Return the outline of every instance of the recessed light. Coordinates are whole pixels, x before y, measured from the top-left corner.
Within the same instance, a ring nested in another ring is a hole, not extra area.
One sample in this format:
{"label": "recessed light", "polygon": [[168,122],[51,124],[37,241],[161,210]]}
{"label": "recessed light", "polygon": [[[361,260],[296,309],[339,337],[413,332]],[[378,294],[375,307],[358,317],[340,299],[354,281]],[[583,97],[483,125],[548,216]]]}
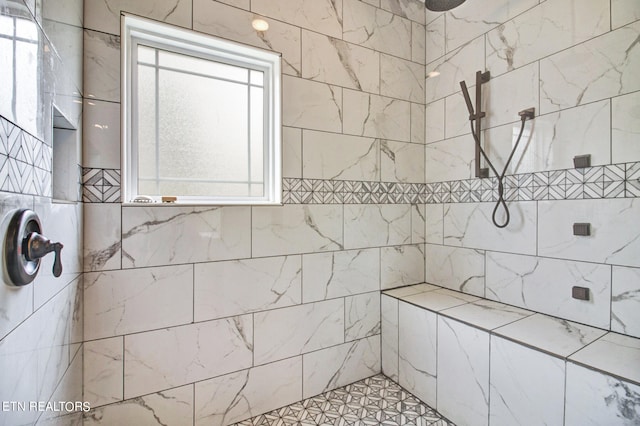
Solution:
{"label": "recessed light", "polygon": [[268,30],[269,28],[269,23],[263,19],[257,18],[252,21],[252,26],[256,31],[260,31],[263,32]]}
{"label": "recessed light", "polygon": [[427,73],[426,77],[429,78],[431,78],[436,77],[440,75],[440,72],[436,71],[432,71],[428,73]]}

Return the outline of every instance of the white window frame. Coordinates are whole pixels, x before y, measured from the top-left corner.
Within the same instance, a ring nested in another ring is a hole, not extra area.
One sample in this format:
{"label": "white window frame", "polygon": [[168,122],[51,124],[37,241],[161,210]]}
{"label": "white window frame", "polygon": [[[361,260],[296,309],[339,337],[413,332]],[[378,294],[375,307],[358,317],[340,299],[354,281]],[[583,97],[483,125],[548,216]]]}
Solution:
{"label": "white window frame", "polygon": [[[281,54],[210,36],[196,32],[124,13],[121,22],[121,50],[122,88],[121,113],[122,117],[121,186],[123,204],[141,205],[132,201],[138,196],[148,194],[138,194],[138,157],[136,107],[133,97],[132,81],[136,76],[137,44],[143,44],[229,64],[264,71],[264,147],[263,151],[264,167],[264,191],[262,196],[233,197],[212,195],[204,197],[184,196],[180,194],[163,194],[177,197],[177,204],[202,205],[280,205],[282,201],[281,104]],[[161,196],[152,196],[152,200],[159,203]],[[163,203],[158,205],[176,205]]]}

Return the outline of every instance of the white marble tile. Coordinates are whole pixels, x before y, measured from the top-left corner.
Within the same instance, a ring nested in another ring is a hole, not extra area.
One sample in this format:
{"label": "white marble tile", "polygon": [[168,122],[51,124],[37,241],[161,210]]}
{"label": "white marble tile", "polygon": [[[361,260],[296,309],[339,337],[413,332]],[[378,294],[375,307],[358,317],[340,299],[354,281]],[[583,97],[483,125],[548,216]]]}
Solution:
{"label": "white marble tile", "polygon": [[425,146],[420,144],[380,140],[381,174],[381,181],[388,182],[423,183],[425,178]]}
{"label": "white marble tile", "polygon": [[302,400],[302,356],[288,359],[199,382],[195,384],[195,425],[227,425]]}
{"label": "white marble tile", "polygon": [[253,345],[253,319],[251,314],[230,318],[163,329],[155,331],[125,336],[124,393],[126,399],[156,391],[182,385],[247,368],[252,365]]}
{"label": "white marble tile", "polygon": [[438,316],[438,326],[437,351],[438,355],[437,370],[437,411],[456,424],[468,424],[487,425],[489,412],[489,333],[469,326],[457,321]]}
{"label": "white marble tile", "polygon": [[485,295],[485,251],[445,246],[429,244],[427,243],[425,252],[426,264],[426,272],[425,281],[437,285],[458,291],[482,297]]}
{"label": "white marble tile", "polygon": [[252,253],[253,257],[262,256],[305,253],[339,250],[343,248],[342,232],[343,224],[343,213],[342,206],[330,205],[287,205],[280,207],[252,207]]}
{"label": "white marble tile", "polygon": [[497,27],[487,33],[487,66],[493,77],[535,61],[600,35],[610,30],[610,6],[608,0],[589,0],[581,2],[579,6],[575,3],[564,0],[546,1]]}
{"label": "white marble tile", "polygon": [[92,408],[123,400],[124,348],[124,337],[116,337],[107,339],[85,342],[83,348],[84,352],[83,401],[89,402]]}
{"label": "white marble tile", "polygon": [[397,382],[399,381],[398,373],[399,363],[398,353],[399,337],[398,320],[399,322],[398,300],[384,294],[381,294],[381,367],[383,374]]}
{"label": "white marble tile", "polygon": [[[629,93],[640,89],[640,80],[635,78],[640,72],[640,46],[635,42],[640,32],[640,23],[636,22],[551,56],[540,61],[540,107],[542,113],[587,103],[618,95]],[[571,81],[570,86],[565,82]]]}
{"label": "white marble tile", "polygon": [[640,19],[640,5],[634,0],[611,0],[611,19],[612,29],[616,29],[622,26]]}
{"label": "white marble tile", "polygon": [[305,303],[380,290],[380,258],[379,249],[370,249],[343,251],[325,253],[307,254],[302,256],[303,280],[303,302]]}
{"label": "white marble tile", "polygon": [[430,143],[442,140],[445,136],[445,99],[440,99],[440,100],[432,102],[426,105],[425,110],[425,143]]}
{"label": "white marble tile", "polygon": [[375,247],[380,246],[405,244],[409,242],[411,237],[411,212],[410,205],[344,205],[344,242],[345,248]]}
{"label": "white marble tile", "polygon": [[402,300],[406,301],[418,306],[435,312],[461,305],[479,300],[479,298],[474,296],[459,292],[446,289],[437,289],[433,291],[427,291],[403,297]]}
{"label": "white marble tile", "polygon": [[[425,127],[426,129],[425,120],[426,114],[424,104],[412,103],[410,107],[411,113],[411,142],[425,144]],[[422,180],[425,178],[423,176]]]}
{"label": "white marble tile", "polygon": [[408,286],[384,291],[383,294],[396,298],[403,300],[405,297],[422,293],[441,289],[441,287],[425,283],[420,284]]}
{"label": "white marble tile", "polygon": [[405,100],[413,102],[424,103],[425,99],[424,79],[425,73],[425,69],[422,65],[406,60],[398,58],[394,56],[382,54],[380,58],[380,94],[382,95]]}
{"label": "white marble tile", "polygon": [[386,11],[369,5],[358,0],[344,0],[343,35],[344,40],[387,53],[406,59],[411,59],[411,21],[398,15],[393,14]]}
{"label": "white marble tile", "polygon": [[490,380],[490,395],[489,422],[496,425],[535,424],[562,425],[564,419],[565,361],[560,359],[492,335],[491,339]]}
{"label": "white marble tile", "polygon": [[471,134],[466,135],[425,145],[425,178],[427,183],[451,180],[458,180],[469,179],[475,176],[475,143]]}
{"label": "white marble tile", "polygon": [[405,245],[389,247],[381,247],[380,252],[381,280],[381,288],[386,289],[414,284],[420,283],[425,281],[425,258],[424,245],[418,244],[416,245]]}
{"label": "white marble tile", "polygon": [[441,14],[440,16],[426,25],[426,40],[425,49],[426,53],[425,60],[427,64],[445,55],[445,15]]}
{"label": "white marble tile", "polygon": [[426,242],[426,215],[427,209],[426,204],[411,204],[411,226],[412,232],[411,239],[411,243],[415,244],[422,243]]}
{"label": "white marble tile", "polygon": [[563,358],[579,350],[605,334],[606,331],[581,324],[537,313],[531,316],[496,329],[493,333],[517,341]]}
{"label": "white marble tile", "polygon": [[304,178],[325,179],[380,181],[380,168],[379,151],[380,141],[376,139],[307,130],[303,130],[302,154],[302,172]]}
{"label": "white marble tile", "polygon": [[269,24],[269,30],[262,32],[253,29],[251,23],[258,15],[248,12],[248,6],[243,10],[222,4],[220,2],[205,0],[193,0],[194,13],[193,28],[198,31],[280,53],[282,54],[282,73],[290,75],[301,76],[301,32],[299,28],[281,21],[263,17]]}
{"label": "white marble tile", "polygon": [[54,255],[50,254],[41,259],[39,272],[33,283],[34,309],[37,309],[79,276],[83,269],[82,260],[82,203],[51,203],[49,198],[35,198],[34,210],[39,216],[43,233],[48,238],[55,242],[61,242],[64,246],[60,256],[63,269],[61,277],[53,276]]}
{"label": "white marble tile", "polygon": [[342,0],[252,0],[251,4],[251,8],[253,12],[272,17],[282,21],[288,22],[294,25],[338,38],[342,38]]}
{"label": "white marble tile", "polygon": [[[28,317],[33,311],[33,294],[34,286],[32,285],[17,287],[11,286],[11,279],[2,267],[2,282],[0,285],[0,340],[4,338],[10,331]],[[0,193],[0,235],[6,235],[7,229],[15,211],[21,208],[26,208],[33,209],[33,197],[15,194],[4,193]]]}
{"label": "white marble tile", "polygon": [[[445,205],[444,218],[444,243],[448,245],[490,250],[507,251],[515,253],[530,254],[536,254],[536,224],[537,214],[535,202],[512,202],[508,203],[510,213],[510,224],[505,228],[496,228],[491,221],[494,203],[461,203]],[[498,223],[505,223],[501,206],[496,216]],[[541,216],[539,223],[544,223]]]}
{"label": "white marble tile", "polygon": [[84,97],[100,100],[116,102],[120,102],[120,37],[113,35],[89,30],[85,30],[84,35]]}
{"label": "white marble tile", "polygon": [[627,268],[614,266],[612,275],[611,318],[611,330],[624,334],[640,338],[640,268]]}
{"label": "white marble tile", "polygon": [[474,302],[458,306],[441,311],[440,314],[456,319],[487,331],[500,327],[534,314],[534,312],[526,310],[485,299],[481,299]]}
{"label": "white marble tile", "polygon": [[426,204],[426,237],[425,239],[427,243],[436,244],[443,244],[444,218],[444,204]]}
{"label": "white marble tile", "polygon": [[380,6],[381,8],[388,11],[421,24],[425,24],[425,8],[424,3],[418,0],[380,0]]}
{"label": "white marble tile", "polygon": [[612,164],[625,162],[640,161],[640,113],[637,107],[640,103],[640,92],[635,92],[630,94],[618,97],[612,99],[611,146]]}
{"label": "white marble tile", "polygon": [[117,425],[128,424],[153,425],[191,425],[193,421],[193,386],[189,385],[131,399],[119,403],[96,408],[84,414],[83,425]]}
{"label": "white marble tile", "polygon": [[380,351],[380,335],[374,336],[303,355],[303,398],[308,398],[377,374],[381,370]]}
{"label": "white marble tile", "polygon": [[[49,401],[87,401],[83,399],[83,359],[82,350],[79,350],[70,361],[63,376],[59,382]],[[74,408],[68,407],[60,411],[46,411],[42,413],[38,419],[36,425],[41,426],[82,426],[82,411],[74,405]]]}
{"label": "white marble tile", "polygon": [[33,336],[37,352],[38,395],[36,401],[48,401],[63,377],[69,366],[70,358],[70,326],[74,316],[75,289],[70,284],[34,313],[33,318],[36,324],[37,334]]}
{"label": "white marble tile", "polygon": [[436,406],[437,322],[436,314],[400,301],[399,306],[399,384],[404,388],[432,407]]}
{"label": "white marble tile", "polygon": [[[636,255],[640,249],[640,223],[636,219],[640,213],[640,201],[633,199],[571,200],[560,203],[543,201],[539,202],[538,254],[544,256],[630,266],[640,266],[640,258]],[[591,223],[591,237],[572,236],[572,223]]]}
{"label": "white marble tile", "polygon": [[83,23],[83,0],[63,0],[54,4],[51,2],[42,2],[41,7],[41,14],[43,19],[56,21],[75,26],[82,27]]}
{"label": "white marble tile", "polygon": [[[79,95],[78,89],[82,87],[83,75],[83,35],[82,24],[78,25],[68,24],[61,21],[53,20],[45,16],[41,23],[43,30],[54,47],[61,61],[61,67],[64,71],[63,75],[56,75],[56,107],[66,114],[70,112],[68,102],[58,102],[63,99],[73,94]],[[64,2],[60,2],[61,10],[64,6]],[[71,124],[76,125],[75,121]],[[78,9],[81,11],[82,7]]]}
{"label": "white marble tile", "polygon": [[84,261],[84,271],[88,272],[115,269],[120,269],[121,265],[121,206],[118,204],[104,203],[85,203],[83,207],[84,221],[83,239]]}
{"label": "white marble tile", "polygon": [[[573,157],[577,155],[591,154],[591,166],[611,164],[611,123],[610,100],[605,100],[536,117],[534,121],[526,124],[520,144],[514,155],[507,173],[527,173],[574,168]],[[517,123],[487,129],[484,134],[484,146],[489,157],[497,169],[501,173],[515,143],[522,124]]]}
{"label": "white marble tile", "polygon": [[[554,259],[488,252],[486,264],[486,294],[488,298],[512,305],[602,328],[608,329],[611,316],[611,267],[606,265],[568,261]],[[574,286],[589,288],[589,301],[572,299],[572,290]]]}
{"label": "white marble tile", "polygon": [[[470,133],[470,127],[469,114],[465,100],[461,90],[444,98],[446,121],[444,118],[444,134],[443,138],[452,138],[464,135]],[[475,88],[471,88],[468,92],[475,106]],[[484,121],[482,126],[485,134],[488,130]],[[488,95],[488,90],[482,92]],[[484,143],[482,144],[486,148],[488,144]],[[483,141],[485,138],[483,134]]]}
{"label": "white marble tile", "polygon": [[[486,88],[483,94],[483,111],[487,114],[483,123],[483,128],[493,127],[504,124],[521,121],[518,112],[531,107],[536,108],[536,115],[541,114],[538,110],[540,96],[538,62],[522,67],[510,72],[494,78],[484,85]],[[469,83],[474,85],[475,79]]]}
{"label": "white marble tile", "polygon": [[344,299],[334,299],[332,300],[262,312],[254,314],[255,320],[255,353],[254,360],[255,364],[262,364],[339,344],[344,342]]}
{"label": "white marble tile", "polygon": [[409,141],[411,137],[410,132],[411,111],[410,102],[344,89],[344,133],[349,134],[404,141]]}
{"label": "white marble tile", "polygon": [[250,257],[250,231],[251,211],[250,207],[122,207],[122,251],[124,268],[222,260]]}
{"label": "white marble tile", "polygon": [[640,383],[640,372],[637,367],[640,365],[640,340],[635,338],[613,333],[607,333],[606,335],[569,357],[571,361],[586,365],[610,374],[625,378],[636,383]]}
{"label": "white marble tile", "polygon": [[193,265],[173,266],[87,273],[84,278],[84,309],[86,320],[84,333],[87,340],[109,337],[192,322],[193,316]]}
{"label": "white marble tile", "polygon": [[331,37],[309,31],[303,30],[302,35],[302,48],[305,53],[302,57],[302,77],[307,79],[336,85],[366,92],[379,93],[380,87],[380,54],[372,50]]}
{"label": "white marble tile", "polygon": [[[38,401],[38,362],[37,339],[39,334],[37,320],[32,316],[0,341],[0,366],[2,373],[2,386],[0,386],[0,400],[5,401]],[[39,412],[12,410],[3,413],[0,422],[3,426],[19,424],[34,424]]]}
{"label": "white marble tile", "polygon": [[339,87],[288,76],[283,76],[283,87],[282,91],[283,113],[282,119],[283,125],[288,126],[335,132],[341,132],[343,121],[343,89]]}
{"label": "white marble tile", "polygon": [[302,130],[300,129],[288,127],[283,127],[282,133],[283,177],[288,178],[302,178]]}
{"label": "white marble tile", "polygon": [[222,3],[223,3],[242,9],[246,10],[250,10],[250,0],[217,0]]}
{"label": "white marble tile", "polygon": [[446,20],[447,26],[446,41],[447,53],[452,50],[485,33],[538,4],[538,0],[514,0],[507,2],[503,0],[486,0],[482,2],[466,2],[460,6],[446,13]]}
{"label": "white marble tile", "polygon": [[107,102],[91,99],[85,99],[83,105],[83,155],[82,164],[84,167],[97,168],[103,168],[120,169],[120,136],[120,104],[116,102]]}
{"label": "white marble tile", "polygon": [[[424,65],[426,61],[426,30],[424,24],[412,22],[412,61]],[[422,15],[424,18],[424,13]]]}
{"label": "white marble tile", "polygon": [[345,340],[346,342],[381,334],[381,315],[380,292],[369,293],[346,297],[344,301],[345,305]]}
{"label": "white marble tile", "polygon": [[439,72],[438,76],[427,78],[425,83],[426,95],[426,102],[429,103],[460,91],[459,81],[467,81],[469,87],[475,86],[475,76],[477,71],[484,70],[484,38],[478,38],[426,65],[426,72],[428,76],[430,72]]}
{"label": "white marble tile", "polygon": [[120,20],[121,12],[128,12],[134,14],[184,27],[191,28],[192,7],[190,2],[182,0],[139,0],[135,2],[131,2],[127,0],[102,0],[89,2],[85,6],[84,27],[111,34],[120,34]]}
{"label": "white marble tile", "polygon": [[587,425],[593,426],[602,425],[631,425],[640,422],[640,386],[576,365],[568,362],[567,367],[565,415],[565,424],[570,426]]}
{"label": "white marble tile", "polygon": [[194,322],[237,315],[263,310],[289,306],[301,303],[302,267],[300,256],[288,256],[206,263],[194,264]]}

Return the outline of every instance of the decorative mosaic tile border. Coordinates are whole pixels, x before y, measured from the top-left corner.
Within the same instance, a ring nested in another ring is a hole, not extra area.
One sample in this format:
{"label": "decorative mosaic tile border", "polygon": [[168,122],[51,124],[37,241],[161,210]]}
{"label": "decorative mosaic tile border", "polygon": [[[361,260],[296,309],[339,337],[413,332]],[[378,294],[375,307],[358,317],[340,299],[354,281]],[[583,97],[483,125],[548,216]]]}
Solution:
{"label": "decorative mosaic tile border", "polygon": [[[416,204],[494,202],[498,200],[498,184],[496,178],[459,180],[425,184],[419,183],[403,183],[286,178],[283,181],[283,204]],[[629,198],[640,196],[640,162],[635,162],[586,168],[528,173],[507,176],[504,183],[504,193],[506,201],[562,200],[573,199]],[[120,203],[120,171],[116,169],[101,169],[83,168],[83,201],[90,203]]]}
{"label": "decorative mosaic tile border", "polygon": [[40,140],[0,116],[0,187],[1,191],[48,197],[52,197],[52,148]]}
{"label": "decorative mosaic tile border", "polygon": [[83,203],[119,203],[121,199],[120,170],[115,169],[82,168]]}

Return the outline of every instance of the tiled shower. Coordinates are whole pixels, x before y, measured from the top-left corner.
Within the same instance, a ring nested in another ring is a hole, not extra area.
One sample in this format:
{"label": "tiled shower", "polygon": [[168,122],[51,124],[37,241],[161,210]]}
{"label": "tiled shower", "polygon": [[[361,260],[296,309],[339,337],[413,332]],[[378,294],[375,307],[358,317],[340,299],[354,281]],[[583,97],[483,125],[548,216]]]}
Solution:
{"label": "tiled shower", "polygon": [[[640,114],[640,2],[634,0],[471,0],[447,13],[428,12],[420,0],[0,0],[0,193],[3,234],[11,211],[24,207],[38,212],[45,236],[63,243],[63,276],[52,277],[52,259],[44,258],[37,280],[23,288],[0,287],[0,425],[47,424],[132,424],[213,425],[237,422],[383,372],[401,384],[412,381],[384,368],[380,292],[422,282],[640,339]],[[185,207],[122,206],[120,190],[120,11],[283,53],[283,206]],[[459,81],[472,85],[477,70],[490,71],[492,79],[484,85],[484,144],[497,165],[504,164],[519,129],[518,111],[532,106],[537,109],[505,179],[505,193],[512,216],[510,226],[498,230],[490,221],[497,194],[496,178],[475,178],[474,145]],[[90,412],[5,409],[20,401],[88,401]],[[591,223],[592,236],[578,238],[571,233],[573,223]],[[271,28],[263,34],[250,28],[253,17],[265,17]],[[590,153],[591,168],[574,168],[573,157]],[[590,288],[591,301],[571,298],[575,286]],[[631,391],[640,394],[637,375],[628,379]]]}

